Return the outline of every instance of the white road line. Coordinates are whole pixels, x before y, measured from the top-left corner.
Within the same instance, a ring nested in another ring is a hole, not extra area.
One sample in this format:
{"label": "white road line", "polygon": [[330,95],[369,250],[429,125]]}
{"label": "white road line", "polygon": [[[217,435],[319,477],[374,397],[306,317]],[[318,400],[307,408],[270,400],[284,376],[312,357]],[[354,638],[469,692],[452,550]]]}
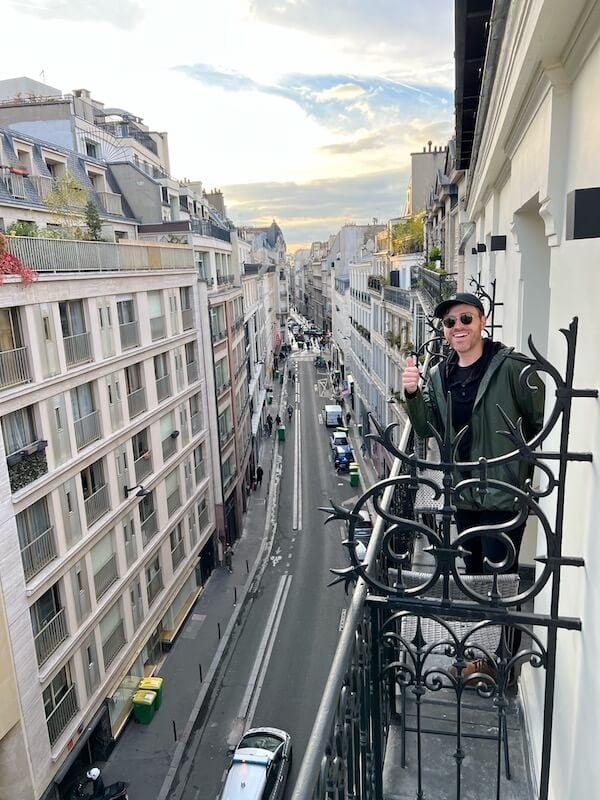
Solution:
{"label": "white road line", "polygon": [[251,706],[248,711],[246,722],[246,729],[251,727],[253,719],[267,671],[275,642],[278,629],[280,625],[291,584],[292,576],[283,576],[286,581],[286,586],[280,601],[276,619],[272,627],[270,640],[262,663],[262,667],[259,674]]}
{"label": "white road line", "polygon": [[343,631],[346,619],[347,612],[347,608],[343,608],[341,612],[340,618],[339,629],[338,627],[339,632]]}
{"label": "white road line", "polygon": [[261,665],[265,656],[270,636],[277,617],[279,607],[285,589],[286,581],[286,576],[281,576],[273,603],[252,669],[248,680],[247,687],[238,712],[238,717],[242,719],[246,718],[251,699],[254,692]]}

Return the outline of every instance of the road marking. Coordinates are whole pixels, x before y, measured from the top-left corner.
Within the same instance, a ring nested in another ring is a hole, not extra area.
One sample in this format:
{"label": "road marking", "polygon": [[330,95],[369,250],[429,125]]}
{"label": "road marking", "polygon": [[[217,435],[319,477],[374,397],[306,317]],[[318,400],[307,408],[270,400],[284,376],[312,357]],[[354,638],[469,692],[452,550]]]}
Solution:
{"label": "road marking", "polygon": [[339,632],[343,631],[345,624],[347,612],[347,608],[343,608],[341,612],[340,618],[339,629],[338,627]]}
{"label": "road marking", "polygon": [[302,529],[302,450],[301,427],[301,411],[299,407],[296,413],[296,423],[294,431],[294,477],[293,488],[292,527],[293,531]]}
{"label": "road marking", "polygon": [[[291,584],[292,576],[289,575],[282,578],[285,582],[285,587],[279,595],[277,613],[272,625],[268,626],[269,640],[263,654],[262,665],[255,687],[251,705],[246,716],[246,730],[251,726],[267,671],[279,626],[280,625]],[[277,606],[274,602],[274,608]]]}

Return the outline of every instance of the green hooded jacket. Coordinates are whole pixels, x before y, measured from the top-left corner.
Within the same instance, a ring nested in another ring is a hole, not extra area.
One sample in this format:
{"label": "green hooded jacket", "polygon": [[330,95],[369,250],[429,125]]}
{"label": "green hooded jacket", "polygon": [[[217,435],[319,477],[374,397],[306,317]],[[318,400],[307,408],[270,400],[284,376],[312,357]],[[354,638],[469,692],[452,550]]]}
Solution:
{"label": "green hooded jacket", "polygon": [[[521,417],[525,439],[529,441],[542,429],[545,397],[544,385],[536,372],[528,378],[528,384],[536,388],[520,385],[520,374],[527,364],[526,357],[499,343],[497,349],[481,379],[474,404],[471,421],[471,442],[470,461],[476,461],[481,457],[491,459],[515,450],[511,440],[497,432],[507,430],[507,425],[499,410],[499,405],[515,425]],[[443,371],[457,356],[453,353],[449,360],[433,367],[426,386],[411,396],[406,395],[406,408],[416,433],[425,439],[432,435],[428,422],[443,436],[445,428],[447,404]],[[483,495],[471,488],[456,499],[457,507],[467,509],[482,509],[515,510],[514,502],[509,493],[492,488]],[[488,467],[488,478],[505,482],[522,489],[532,473],[532,466],[518,457],[508,463]],[[478,476],[478,470],[464,471],[455,470],[454,482]]]}

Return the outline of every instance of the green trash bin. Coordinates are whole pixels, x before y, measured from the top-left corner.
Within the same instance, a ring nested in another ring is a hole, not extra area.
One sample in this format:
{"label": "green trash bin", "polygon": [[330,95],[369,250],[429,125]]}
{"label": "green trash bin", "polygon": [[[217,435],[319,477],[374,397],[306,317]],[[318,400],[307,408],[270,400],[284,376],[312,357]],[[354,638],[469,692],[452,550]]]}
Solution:
{"label": "green trash bin", "polygon": [[268,405],[271,405],[273,401],[273,396],[270,392],[267,396],[267,401]]}
{"label": "green trash bin", "polygon": [[359,437],[363,435],[363,428],[362,424],[358,424],[357,427]]}
{"label": "green trash bin", "polygon": [[274,379],[278,379],[279,377],[279,370],[275,369],[274,372]]}
{"label": "green trash bin", "polygon": [[281,442],[285,441],[285,427],[281,425],[278,429],[278,441],[282,441]]}
{"label": "green trash bin", "polygon": [[359,486],[360,482],[360,478],[359,465],[354,462],[349,465],[350,483],[350,487],[355,487]]}
{"label": "green trash bin", "polygon": [[153,719],[155,710],[156,692],[144,690],[138,690],[132,697],[133,708],[136,721],[142,724],[149,724]]}
{"label": "green trash bin", "polygon": [[164,678],[157,676],[142,678],[137,689],[151,691],[156,693],[155,706],[156,712],[160,707],[162,702]]}

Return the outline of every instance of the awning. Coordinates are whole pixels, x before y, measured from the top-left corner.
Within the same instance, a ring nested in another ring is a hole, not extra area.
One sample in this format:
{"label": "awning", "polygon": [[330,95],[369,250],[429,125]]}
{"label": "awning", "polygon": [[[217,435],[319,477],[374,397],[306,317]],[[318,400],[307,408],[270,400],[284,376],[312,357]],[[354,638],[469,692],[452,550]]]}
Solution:
{"label": "awning", "polygon": [[252,435],[255,436],[258,430],[260,422],[262,409],[264,405],[266,396],[266,389],[262,389],[259,393],[257,403],[257,407],[252,417],[251,423]]}

